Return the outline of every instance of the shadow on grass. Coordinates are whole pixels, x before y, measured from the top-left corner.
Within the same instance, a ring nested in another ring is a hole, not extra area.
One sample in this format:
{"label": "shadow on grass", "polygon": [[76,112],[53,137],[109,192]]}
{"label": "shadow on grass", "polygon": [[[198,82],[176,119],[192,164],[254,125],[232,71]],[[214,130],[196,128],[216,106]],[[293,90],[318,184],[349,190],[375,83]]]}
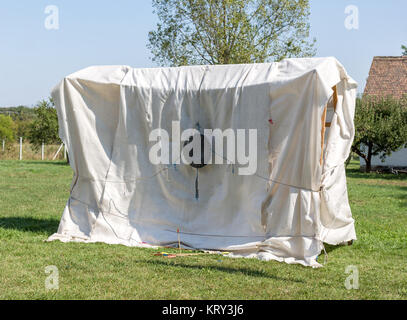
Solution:
{"label": "shadow on grass", "polygon": [[168,262],[157,260],[160,258],[152,260],[144,260],[136,262],[141,263],[158,266],[171,267],[177,267],[191,269],[199,270],[206,269],[211,269],[211,270],[223,272],[231,274],[241,275],[245,275],[255,277],[268,278],[280,281],[286,281],[300,283],[304,283],[304,281],[297,279],[282,277],[277,276],[268,272],[264,270],[253,270],[248,268],[240,267],[236,268],[227,266],[217,265],[219,266],[211,265],[194,265],[183,263],[178,262],[175,264]]}
{"label": "shadow on grass", "polygon": [[[349,246],[347,245],[331,245],[324,243],[324,245],[325,249],[328,254],[338,249],[343,248]],[[320,254],[323,255],[323,252]]]}
{"label": "shadow on grass", "polygon": [[346,169],[346,175],[348,178],[365,179],[379,179],[390,180],[407,181],[407,174],[398,174],[398,175],[390,173],[374,173],[376,172],[369,173],[361,172],[359,169],[355,168],[350,168]]}
{"label": "shadow on grass", "polygon": [[28,160],[23,162],[25,164],[45,165],[50,165],[65,166],[69,166],[69,163],[65,161],[50,161],[32,160]]}
{"label": "shadow on grass", "polygon": [[59,220],[53,219],[52,218],[48,219],[38,219],[27,217],[0,217],[0,229],[9,229],[27,232],[37,233],[42,234],[44,233],[51,234],[56,232],[59,224]]}

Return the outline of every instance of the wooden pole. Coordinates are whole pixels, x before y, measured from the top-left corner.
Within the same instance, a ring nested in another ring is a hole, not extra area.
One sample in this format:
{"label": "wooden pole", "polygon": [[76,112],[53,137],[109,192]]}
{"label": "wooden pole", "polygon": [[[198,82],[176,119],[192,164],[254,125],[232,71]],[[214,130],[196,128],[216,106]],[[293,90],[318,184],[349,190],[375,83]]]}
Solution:
{"label": "wooden pole", "polygon": [[327,104],[324,108],[323,114],[321,120],[322,127],[321,132],[321,148],[320,163],[321,167],[323,163],[324,148],[324,146],[325,140],[324,142],[326,127],[325,122],[326,124],[327,107],[328,107]]}
{"label": "wooden pole", "polygon": [[[328,104],[327,104],[324,109],[323,114],[321,120],[322,125],[321,134],[321,150],[320,163],[322,167],[323,161],[324,152],[325,136],[326,128],[331,126],[331,123],[326,124],[326,120],[327,112]],[[333,105],[334,111],[336,111],[338,100],[337,92],[337,88],[335,85],[332,89],[333,91],[333,95],[332,97],[333,101]]]}
{"label": "wooden pole", "polygon": [[2,150],[4,153],[5,149],[5,141],[3,138],[2,143]]}
{"label": "wooden pole", "polygon": [[333,89],[334,93],[333,92],[333,97],[334,111],[336,111],[337,103],[338,103],[337,88],[335,85],[332,89]]}

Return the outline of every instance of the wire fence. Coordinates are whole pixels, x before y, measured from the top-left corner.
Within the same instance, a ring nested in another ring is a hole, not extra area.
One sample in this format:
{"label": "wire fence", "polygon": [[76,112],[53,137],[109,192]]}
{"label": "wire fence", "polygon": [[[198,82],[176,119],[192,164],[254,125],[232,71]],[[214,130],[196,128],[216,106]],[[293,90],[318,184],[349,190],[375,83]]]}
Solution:
{"label": "wire fence", "polygon": [[5,140],[0,140],[0,160],[41,160],[45,161],[58,160],[67,160],[66,149],[63,144],[44,144],[37,148],[32,144],[22,138],[21,137],[19,142],[12,142]]}

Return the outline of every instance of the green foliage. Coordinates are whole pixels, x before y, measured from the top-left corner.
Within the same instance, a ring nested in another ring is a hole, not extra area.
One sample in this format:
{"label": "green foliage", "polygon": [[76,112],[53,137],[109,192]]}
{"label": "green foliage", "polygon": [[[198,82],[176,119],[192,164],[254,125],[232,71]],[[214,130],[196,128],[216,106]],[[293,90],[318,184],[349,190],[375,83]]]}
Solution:
{"label": "green foliage", "polygon": [[0,114],[0,139],[5,139],[9,141],[13,141],[15,136],[15,126],[14,122],[11,117],[6,115]]}
{"label": "green foliage", "polygon": [[14,122],[15,121],[32,121],[35,117],[35,109],[24,106],[19,106],[17,107],[4,107],[0,108],[0,114],[3,114],[10,115]]}
{"label": "green foliage", "polygon": [[14,136],[17,140],[18,137],[28,137],[31,124],[36,116],[34,108],[30,108],[23,106],[16,107],[12,107],[0,108],[0,114],[7,115],[11,117],[14,122],[15,126],[14,131]]}
{"label": "green foliage", "polygon": [[371,167],[371,160],[372,156],[380,156],[383,160],[393,152],[398,150],[407,144],[407,99],[396,100],[390,97],[385,98],[369,97],[365,97],[361,99],[357,99],[356,106],[355,121],[354,119],[356,129],[354,142],[352,148],[352,150],[364,159],[366,163],[366,171],[370,173]]}
{"label": "green foliage", "polygon": [[46,144],[50,144],[61,143],[58,134],[58,119],[56,110],[53,103],[52,99],[47,100],[49,101],[44,100],[40,101],[35,109],[36,118],[31,124],[30,126],[28,138],[35,148],[39,148],[43,142]]}
{"label": "green foliage", "polygon": [[405,56],[407,56],[407,47],[403,45],[401,47],[403,51],[402,55]]}
{"label": "green foliage", "polygon": [[19,137],[29,137],[30,133],[31,126],[33,122],[33,120],[17,120],[15,121],[16,129],[16,136]]}
{"label": "green foliage", "polygon": [[265,62],[272,60],[277,61],[289,57],[295,57],[314,56],[314,41],[309,40],[309,0],[153,0],[153,6],[159,19],[156,30],[149,33],[149,47],[153,55],[153,60],[162,65],[168,65],[175,66],[197,64],[228,64]]}

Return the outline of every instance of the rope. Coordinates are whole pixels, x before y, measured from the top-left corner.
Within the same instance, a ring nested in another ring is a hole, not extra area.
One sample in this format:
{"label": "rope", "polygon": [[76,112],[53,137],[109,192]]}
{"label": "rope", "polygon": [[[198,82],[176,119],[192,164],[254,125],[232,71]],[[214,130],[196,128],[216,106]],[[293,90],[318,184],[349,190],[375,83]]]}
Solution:
{"label": "rope", "polygon": [[[320,187],[320,189],[316,190],[309,188],[300,187],[295,185],[287,184],[273,179],[265,177],[262,176],[257,173],[255,173],[254,176],[255,176],[262,179],[266,181],[272,182],[286,186],[313,192],[320,192],[323,188],[323,186]],[[212,150],[212,152],[230,163],[232,163],[232,171],[234,175],[234,168],[233,161],[230,160],[222,155],[218,154],[216,151]]]}

